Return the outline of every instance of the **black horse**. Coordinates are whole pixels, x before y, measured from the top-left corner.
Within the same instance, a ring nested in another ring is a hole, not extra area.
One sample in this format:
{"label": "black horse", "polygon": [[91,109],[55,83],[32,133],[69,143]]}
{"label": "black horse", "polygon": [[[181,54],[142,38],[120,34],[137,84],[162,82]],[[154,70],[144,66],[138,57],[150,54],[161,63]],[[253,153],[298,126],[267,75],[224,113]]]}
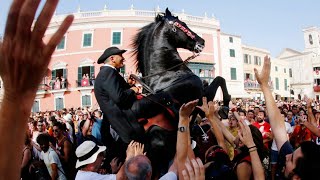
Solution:
{"label": "black horse", "polygon": [[[204,40],[188,28],[186,24],[178,19],[178,17],[172,15],[170,11],[167,8],[165,13],[157,15],[154,22],[147,25],[140,29],[133,42],[134,51],[134,55],[136,55],[138,71],[142,73],[142,81],[150,88],[152,92],[159,93],[164,92],[169,95],[174,99],[173,103],[177,110],[184,103],[197,99],[201,99],[205,95],[209,100],[213,100],[218,87],[220,86],[223,92],[224,105],[228,105],[231,98],[227,90],[225,80],[220,77],[216,77],[210,85],[204,89],[203,84],[199,77],[192,72],[183,61],[178,53],[177,48],[183,48],[195,53],[200,53],[203,49],[205,42]],[[174,151],[176,138],[171,138],[176,135],[176,129],[172,131],[161,128],[157,129],[157,127],[149,125],[148,128],[153,127],[152,130],[146,129],[152,139],[156,133],[157,138],[151,142],[158,143],[163,146],[158,152],[163,152],[163,149],[166,153]],[[226,116],[228,109],[224,109],[220,114],[222,116]],[[177,119],[172,123],[175,127],[177,124]],[[158,157],[160,155],[156,153]]]}

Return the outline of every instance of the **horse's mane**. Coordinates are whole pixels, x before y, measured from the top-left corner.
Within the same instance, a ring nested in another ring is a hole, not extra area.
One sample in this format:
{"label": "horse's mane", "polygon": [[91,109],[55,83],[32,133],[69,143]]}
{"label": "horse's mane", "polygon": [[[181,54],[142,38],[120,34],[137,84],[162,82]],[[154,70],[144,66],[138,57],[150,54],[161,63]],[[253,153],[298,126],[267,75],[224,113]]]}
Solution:
{"label": "horse's mane", "polygon": [[145,61],[143,52],[146,52],[144,51],[146,47],[147,45],[148,47],[148,43],[151,37],[150,35],[151,35],[156,28],[159,21],[160,22],[162,20],[163,16],[159,15],[155,18],[155,22],[153,22],[141,28],[135,36],[131,45],[133,48],[133,55],[131,56],[135,57],[135,61],[134,63],[136,66],[137,71],[142,72],[144,72],[144,65],[144,61]]}

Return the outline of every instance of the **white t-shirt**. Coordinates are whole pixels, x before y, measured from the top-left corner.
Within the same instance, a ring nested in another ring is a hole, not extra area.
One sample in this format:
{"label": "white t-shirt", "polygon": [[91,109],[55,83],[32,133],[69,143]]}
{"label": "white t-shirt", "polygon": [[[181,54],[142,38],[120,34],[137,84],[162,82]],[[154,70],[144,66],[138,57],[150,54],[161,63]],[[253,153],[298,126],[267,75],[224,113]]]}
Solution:
{"label": "white t-shirt", "polygon": [[114,174],[108,174],[104,175],[94,172],[87,171],[83,171],[79,170],[76,175],[75,180],[89,180],[93,179],[94,180],[116,180],[116,175]]}
{"label": "white t-shirt", "polygon": [[[293,128],[291,126],[288,122],[285,122],[285,125],[287,134],[291,134],[293,132]],[[272,144],[271,149],[275,151],[279,151],[278,150],[276,143],[274,138]]]}
{"label": "white t-shirt", "polygon": [[178,179],[177,175],[173,172],[171,172],[171,171],[167,173],[158,180],[177,180]]}
{"label": "white t-shirt", "polygon": [[67,180],[67,178],[65,177],[61,162],[56,152],[50,147],[49,148],[47,152],[41,151],[41,159],[43,159],[46,166],[51,177],[52,171],[51,164],[56,164],[57,166],[58,176],[58,180]]}

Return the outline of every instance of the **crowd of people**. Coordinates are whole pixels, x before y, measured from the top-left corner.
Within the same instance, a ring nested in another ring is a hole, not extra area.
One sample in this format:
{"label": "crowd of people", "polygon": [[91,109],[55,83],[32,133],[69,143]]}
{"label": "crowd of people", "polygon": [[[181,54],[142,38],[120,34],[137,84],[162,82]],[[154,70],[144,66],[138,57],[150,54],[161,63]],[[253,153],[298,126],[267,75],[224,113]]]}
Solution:
{"label": "crowd of people", "polygon": [[[34,113],[29,114],[39,85],[46,71],[52,54],[73,20],[73,16],[67,16],[58,30],[46,44],[42,41],[46,29],[56,8],[58,0],[47,0],[33,27],[33,22],[40,0],[14,0],[9,12],[3,40],[0,44],[0,73],[4,86],[4,95],[0,110],[0,131],[2,135],[0,139],[0,179],[75,179],[79,180],[92,179],[198,179],[316,179],[320,168],[320,158],[319,139],[320,135],[319,122],[320,115],[317,102],[307,98],[303,101],[282,102],[274,100],[268,82],[270,74],[270,58],[265,57],[262,72],[255,71],[256,78],[264,95],[264,101],[236,100],[227,105],[230,109],[228,119],[221,119],[218,112],[220,110],[219,103],[215,101],[208,101],[204,96],[200,107],[198,98],[181,106],[178,113],[178,126],[176,135],[178,142],[175,146],[175,155],[172,160],[158,171],[151,161],[144,143],[135,141],[120,143],[131,139],[131,135],[118,130],[125,124],[111,122],[107,128],[112,138],[105,142],[102,129],[104,118],[109,114],[104,112],[109,107],[98,109],[82,108]],[[125,52],[114,48],[112,53],[101,59],[110,70],[103,73],[109,74],[123,64],[124,59],[121,54]],[[133,85],[128,85],[126,90],[128,97],[134,96],[140,90]],[[202,116],[190,117],[195,108],[203,112]],[[99,74],[94,86],[104,89],[98,85]],[[126,154],[121,156],[121,150]]]}

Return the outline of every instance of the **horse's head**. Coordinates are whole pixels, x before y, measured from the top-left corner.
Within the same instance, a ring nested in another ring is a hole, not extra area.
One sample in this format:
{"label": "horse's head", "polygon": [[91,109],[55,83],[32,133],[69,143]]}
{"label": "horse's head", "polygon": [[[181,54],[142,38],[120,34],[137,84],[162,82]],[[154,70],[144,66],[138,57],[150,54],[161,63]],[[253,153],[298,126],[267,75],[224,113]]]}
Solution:
{"label": "horse's head", "polygon": [[205,41],[195,33],[191,30],[189,28],[185,23],[179,20],[177,16],[173,16],[169,10],[167,8],[164,14],[159,14],[156,18],[156,22],[163,22],[166,29],[165,35],[168,36],[168,39],[172,45],[173,45],[177,48],[182,48],[190,50],[190,51],[198,53],[202,51],[204,47]]}

